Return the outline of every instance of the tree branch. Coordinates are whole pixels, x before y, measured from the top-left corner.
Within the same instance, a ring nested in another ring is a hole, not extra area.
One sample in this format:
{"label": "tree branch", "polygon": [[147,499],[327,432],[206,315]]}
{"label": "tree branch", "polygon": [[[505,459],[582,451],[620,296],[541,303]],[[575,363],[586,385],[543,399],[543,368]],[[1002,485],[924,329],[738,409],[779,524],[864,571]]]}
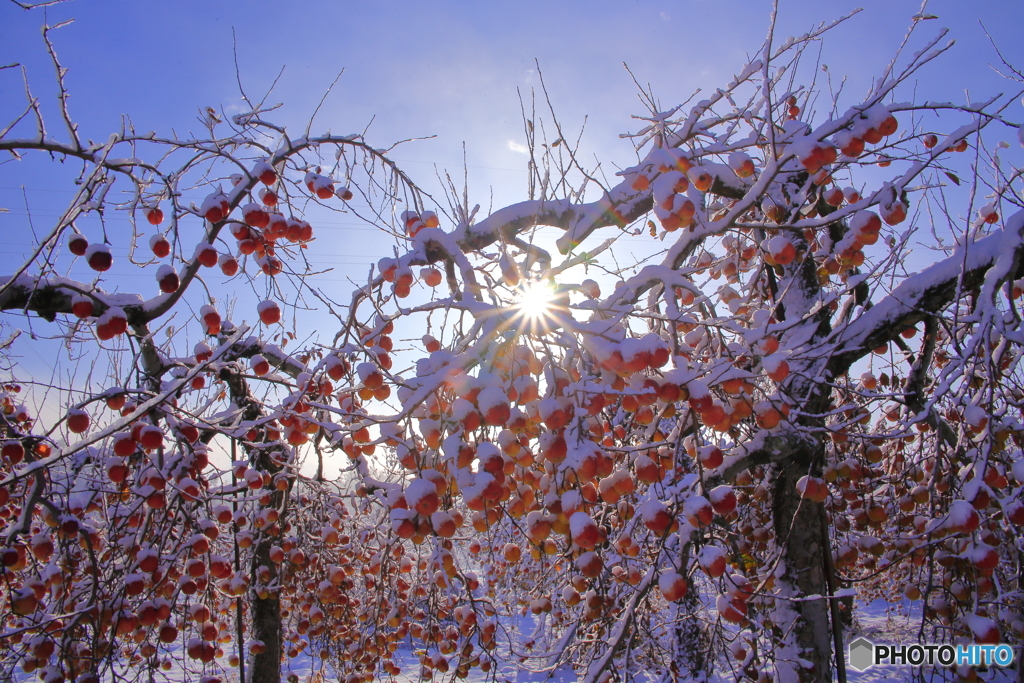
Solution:
{"label": "tree branch", "polygon": [[658,567],[652,565],[639,585],[628,603],[623,610],[623,614],[608,637],[607,648],[602,656],[589,665],[584,683],[596,683],[602,673],[611,663],[618,649],[630,633],[630,624],[635,617],[636,609],[652,587]]}
{"label": "tree branch", "polygon": [[989,270],[1000,260],[1009,259],[1008,275],[1016,279],[1023,275],[1022,262],[1024,255],[1024,210],[1007,218],[1005,229],[957,249],[953,255],[904,280],[887,296],[848,325],[837,330],[826,342],[835,346],[828,365],[834,377],[843,374],[859,359],[876,348],[886,345],[904,331],[914,326],[933,312],[941,310],[956,298],[959,293],[978,287],[984,282]]}

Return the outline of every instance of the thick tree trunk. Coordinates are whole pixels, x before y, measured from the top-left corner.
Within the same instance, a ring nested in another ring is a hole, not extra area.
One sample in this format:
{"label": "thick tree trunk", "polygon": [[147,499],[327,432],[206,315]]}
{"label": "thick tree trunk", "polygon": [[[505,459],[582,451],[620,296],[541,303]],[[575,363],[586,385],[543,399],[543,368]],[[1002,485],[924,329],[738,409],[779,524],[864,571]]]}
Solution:
{"label": "thick tree trunk", "polygon": [[780,673],[780,682],[823,683],[831,681],[832,652],[827,600],[823,598],[807,600],[806,596],[825,596],[828,591],[821,553],[831,551],[824,546],[821,530],[821,504],[800,498],[796,490],[796,482],[809,472],[820,476],[820,454],[804,450],[773,467],[772,495],[773,517],[776,539],[782,550],[782,573],[777,580],[777,596],[774,619],[781,647],[777,653],[777,666]]}
{"label": "thick tree trunk", "polygon": [[[252,638],[262,642],[265,648],[263,652],[254,655],[249,665],[245,667],[249,679],[242,683],[281,683],[282,642],[282,623],[280,603],[278,592],[278,565],[270,559],[270,548],[279,542],[280,529],[284,522],[287,493],[274,490],[265,509],[275,509],[280,511],[279,521],[259,535],[255,544],[251,564],[251,572],[254,582],[272,586],[265,597],[260,597],[260,586],[253,585],[249,592]],[[261,417],[261,404],[252,397],[243,375],[230,365],[221,369],[219,376],[228,386],[232,399],[243,411],[243,419],[253,421]],[[252,464],[261,471],[273,475],[283,470],[279,462],[285,460],[280,453],[273,454],[265,450],[257,450],[250,453]]]}
{"label": "thick tree trunk", "polygon": [[708,656],[709,639],[698,616],[702,608],[695,586],[692,583],[687,594],[679,603],[672,603],[673,617],[676,623],[673,633],[674,640],[673,679],[679,681],[706,681],[712,672],[709,667],[713,665]]}
{"label": "thick tree trunk", "polygon": [[[254,656],[251,665],[250,683],[280,683],[282,654],[280,601],[276,589],[265,598],[252,594],[252,628],[254,638],[263,642],[265,647],[263,652]],[[276,582],[277,576],[273,569],[276,565],[270,560],[269,555],[272,539],[264,537],[257,545],[253,561],[254,576],[258,567],[269,567],[274,572],[271,580]]]}
{"label": "thick tree trunk", "polygon": [[[253,657],[250,683],[280,683],[282,655],[282,623],[280,602],[278,590],[280,581],[278,565],[269,558],[272,545],[280,544],[285,515],[288,492],[276,491],[270,495],[270,500],[266,508],[279,510],[281,515],[277,524],[273,525],[259,537],[253,559],[253,576],[258,577],[262,569],[268,577],[264,584],[271,586],[266,598],[252,592],[253,635],[264,643],[265,651]],[[256,458],[256,464],[263,471],[274,475],[283,470],[275,461],[270,452],[262,452]]]}

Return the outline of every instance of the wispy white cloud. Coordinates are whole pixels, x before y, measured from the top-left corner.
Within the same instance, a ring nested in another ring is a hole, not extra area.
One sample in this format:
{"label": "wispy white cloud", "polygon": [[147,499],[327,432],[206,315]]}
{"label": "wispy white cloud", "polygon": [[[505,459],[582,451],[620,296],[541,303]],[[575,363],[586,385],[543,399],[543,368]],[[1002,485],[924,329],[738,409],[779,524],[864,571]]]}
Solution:
{"label": "wispy white cloud", "polygon": [[510,150],[522,154],[527,155],[529,152],[529,148],[525,145],[524,145],[513,140],[508,140],[507,145]]}

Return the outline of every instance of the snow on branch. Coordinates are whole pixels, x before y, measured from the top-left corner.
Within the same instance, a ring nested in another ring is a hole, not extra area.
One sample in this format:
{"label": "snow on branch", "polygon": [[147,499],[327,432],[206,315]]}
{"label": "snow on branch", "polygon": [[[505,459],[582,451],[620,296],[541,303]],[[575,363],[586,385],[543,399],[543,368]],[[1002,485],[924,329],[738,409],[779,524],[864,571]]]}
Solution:
{"label": "snow on branch", "polygon": [[1012,259],[1012,267],[1006,267],[1004,277],[1021,277],[1021,262],[1024,249],[1024,211],[1020,211],[1009,217],[1003,230],[958,248],[951,256],[902,281],[891,293],[847,326],[837,330],[827,343],[836,345],[829,364],[835,373],[845,372],[854,362],[876,348],[884,345],[929,315],[944,308],[960,293],[976,288],[985,281],[987,272],[998,262]]}

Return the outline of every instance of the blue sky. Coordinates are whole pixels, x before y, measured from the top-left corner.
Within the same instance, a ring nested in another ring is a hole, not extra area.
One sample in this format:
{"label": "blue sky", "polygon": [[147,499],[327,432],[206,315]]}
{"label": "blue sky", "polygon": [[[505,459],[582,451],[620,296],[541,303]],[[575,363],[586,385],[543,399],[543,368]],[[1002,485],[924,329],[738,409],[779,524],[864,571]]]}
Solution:
{"label": "blue sky", "polygon": [[[341,133],[361,130],[374,118],[370,138],[382,146],[403,138],[438,135],[433,141],[411,145],[397,155],[410,163],[437,162],[454,170],[460,167],[464,141],[470,165],[484,172],[472,173],[481,193],[491,184],[514,200],[523,163],[507,142],[523,140],[517,88],[526,92],[539,84],[534,61],[539,61],[559,116],[573,130],[589,115],[585,146],[608,163],[621,162],[627,147],[615,135],[636,126],[628,116],[643,113],[624,63],[668,105],[686,98],[697,88],[715,88],[739,68],[765,37],[771,3],[764,0],[654,2],[650,0],[579,2],[300,2],[284,7],[280,2],[187,0],[170,3],[105,0],[98,2],[73,1],[48,9],[49,23],[74,17],[75,23],[53,35],[69,75],[72,111],[87,132],[102,140],[126,113],[142,129],[187,131],[196,128],[196,108],[206,105],[230,110],[239,100],[232,54],[232,29],[236,33],[242,82],[250,93],[263,94],[283,66],[285,71],[272,99],[286,104],[277,117],[295,126],[303,125],[337,72],[346,70],[317,120],[318,125]],[[1024,64],[1019,32],[1024,25],[1024,2],[949,0],[929,3],[927,11],[940,17],[921,26],[922,37],[948,26],[959,45],[920,82],[920,93],[956,100],[968,86],[978,95],[1008,88],[987,66],[995,58],[977,22],[983,20],[1009,58]],[[864,11],[828,36],[822,60],[836,76],[849,76],[851,93],[863,93],[868,77],[887,63],[919,5],[919,0],[869,1]],[[52,79],[39,36],[42,11],[25,12],[8,3],[0,8],[0,63],[26,63],[37,89],[45,96]],[[817,23],[836,18],[858,6],[850,1],[781,2],[779,37],[796,34]],[[8,71],[1,87],[17,99],[17,78]],[[409,172],[429,177],[431,168],[412,165]]]}
{"label": "blue sky", "polygon": [[[701,1],[601,0],[586,2],[422,2],[387,0],[372,3],[187,0],[165,3],[130,0],[77,0],[49,8],[44,17],[52,24],[74,17],[76,22],[52,34],[62,60],[69,69],[70,107],[86,138],[105,139],[127,114],[139,130],[198,132],[197,109],[208,106],[235,112],[239,105],[231,30],[235,31],[241,80],[250,96],[261,97],[284,66],[284,72],[269,101],[285,103],[273,120],[301,130],[336,74],[345,71],[315,121],[313,132],[356,133],[372,122],[367,139],[380,148],[405,138],[437,136],[404,145],[392,155],[423,186],[435,189],[435,165],[461,179],[464,143],[471,202],[499,206],[525,198],[525,162],[518,90],[528,99],[531,88],[539,88],[538,61],[560,121],[575,135],[586,117],[583,158],[601,160],[609,173],[632,162],[630,145],[616,136],[639,126],[630,116],[645,113],[624,64],[668,106],[725,83],[762,46],[772,3],[762,0]],[[917,80],[917,98],[964,101],[967,88],[974,99],[1015,89],[989,68],[997,59],[978,22],[982,20],[1012,63],[1024,68],[1024,2],[946,0],[929,2],[926,11],[939,17],[923,22],[913,46],[946,26],[958,44]],[[846,93],[855,98],[888,62],[921,4],[918,0],[865,0],[866,9],[825,37],[821,59],[835,79],[847,77]],[[10,269],[29,245],[26,201],[39,229],[70,197],[66,173],[43,157],[0,164],[0,206],[11,210],[0,216],[0,272]],[[54,135],[61,135],[53,107],[53,77],[39,32],[45,13],[0,4],[0,64],[24,63],[36,94],[43,99]],[[326,219],[315,257],[336,270],[322,281],[341,297],[348,277],[364,277],[369,264],[390,253],[390,244],[346,218]],[[832,0],[780,2],[779,40],[850,12],[857,4]],[[10,69],[0,72],[0,114],[5,119],[23,104],[19,73]],[[154,286],[149,274],[119,281],[121,288],[148,291]],[[1024,120],[1019,104],[1008,115]]]}

